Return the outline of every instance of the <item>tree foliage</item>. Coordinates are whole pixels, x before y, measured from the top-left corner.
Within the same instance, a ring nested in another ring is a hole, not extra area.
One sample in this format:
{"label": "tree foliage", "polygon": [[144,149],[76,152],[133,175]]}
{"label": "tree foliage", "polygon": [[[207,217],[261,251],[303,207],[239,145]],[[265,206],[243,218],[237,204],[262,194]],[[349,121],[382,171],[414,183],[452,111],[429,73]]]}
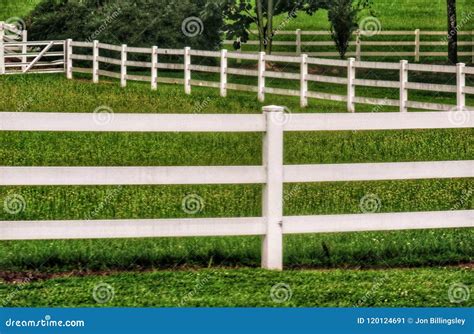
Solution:
{"label": "tree foliage", "polygon": [[334,41],[341,58],[343,60],[348,49],[353,32],[358,29],[359,12],[371,6],[371,0],[332,0],[329,2],[328,17],[330,24],[331,36]]}
{"label": "tree foliage", "polygon": [[182,0],[178,1],[154,0],[43,0],[33,11],[27,20],[29,36],[32,40],[45,40],[58,39],[91,40],[96,39],[105,43],[118,44],[127,44],[133,46],[148,46],[157,45],[163,48],[181,48],[185,46],[198,47],[202,49],[220,49],[223,20],[220,12],[209,10],[210,0]]}
{"label": "tree foliage", "polygon": [[[221,11],[226,20],[224,27],[228,39],[239,39],[244,43],[248,41],[250,37],[250,26],[256,23],[258,34],[257,32],[260,47],[260,51],[265,51],[271,54],[273,38],[275,34],[278,30],[283,30],[285,23],[297,16],[298,12],[304,12],[311,14],[321,8],[328,8],[330,0],[232,0],[220,0]],[[273,17],[286,13],[286,20],[283,21],[282,26],[273,26]]]}

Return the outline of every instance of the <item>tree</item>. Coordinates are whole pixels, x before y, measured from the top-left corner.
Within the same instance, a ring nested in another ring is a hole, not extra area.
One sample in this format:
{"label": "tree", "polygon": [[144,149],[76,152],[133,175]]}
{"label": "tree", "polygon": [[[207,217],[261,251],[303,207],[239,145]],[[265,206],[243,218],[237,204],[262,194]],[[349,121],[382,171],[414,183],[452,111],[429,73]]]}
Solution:
{"label": "tree", "polygon": [[452,64],[456,64],[458,62],[458,58],[457,54],[458,46],[457,42],[458,40],[457,23],[456,4],[456,0],[447,0],[447,5],[448,27],[448,56],[449,60]]}
{"label": "tree", "polygon": [[359,14],[361,11],[371,6],[371,0],[332,0],[329,4],[328,15],[329,23],[330,21],[331,36],[335,43],[342,60],[345,57],[353,32],[357,30],[358,26],[357,22]]}
{"label": "tree", "polygon": [[[224,26],[228,39],[235,39],[239,38],[241,42],[245,43],[249,40],[250,32],[250,26],[256,23],[259,43],[259,50],[267,52],[269,54],[272,52],[273,38],[276,32],[284,27],[291,19],[296,17],[298,11],[303,11],[311,15],[320,8],[328,8],[328,0],[225,0],[221,0],[221,12],[227,23]],[[274,17],[286,13],[286,18],[281,24],[276,27],[274,25]]]}
{"label": "tree", "polygon": [[219,12],[214,11],[204,17],[203,12],[212,0],[183,0],[177,1],[159,0],[42,0],[27,19],[29,36],[33,40],[49,40],[70,38],[80,41],[88,41],[96,39],[102,42],[118,45],[125,44],[148,47],[155,45],[164,48],[182,48],[187,46],[211,50],[219,50],[221,45],[222,17]]}

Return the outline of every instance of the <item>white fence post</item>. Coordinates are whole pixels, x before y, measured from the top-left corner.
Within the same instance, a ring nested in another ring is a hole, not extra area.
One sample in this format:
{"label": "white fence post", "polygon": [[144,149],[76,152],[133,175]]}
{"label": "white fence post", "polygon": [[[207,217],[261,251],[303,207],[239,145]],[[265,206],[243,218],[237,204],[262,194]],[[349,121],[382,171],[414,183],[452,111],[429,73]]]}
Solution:
{"label": "white fence post", "polygon": [[220,96],[222,97],[226,97],[227,95],[227,73],[228,63],[227,52],[226,48],[221,50],[220,61]]}
{"label": "white fence post", "polygon": [[400,102],[399,100],[400,108],[400,112],[407,112],[408,110],[407,106],[408,98],[408,91],[407,87],[408,79],[408,61],[406,60],[401,60],[400,63],[400,77],[399,81],[400,87]]}
{"label": "white fence post", "polygon": [[356,58],[359,62],[361,59],[362,54],[361,46],[362,48],[361,34],[360,30],[357,30],[356,33]]}
{"label": "white fence post", "polygon": [[[238,39],[237,37],[237,41],[240,47],[235,51],[238,53],[242,53],[243,51],[243,43],[241,42],[241,38],[239,37]],[[241,58],[237,58],[237,64],[241,64],[242,63],[242,59]]]}
{"label": "white fence post", "polygon": [[99,64],[98,60],[99,54],[99,50],[98,43],[100,43],[96,40],[94,40],[93,43],[93,83],[98,83],[99,81]]}
{"label": "white fence post", "polygon": [[283,266],[283,239],[282,230],[283,208],[283,128],[285,116],[284,111],[284,107],[274,106],[267,106],[263,108],[266,119],[266,130],[263,142],[263,163],[266,168],[267,176],[263,191],[262,213],[266,223],[267,229],[262,241],[262,255],[261,262],[262,268],[268,269],[281,270]]}
{"label": "white fence post", "polygon": [[152,91],[157,89],[158,71],[158,49],[157,45],[152,47],[151,64],[151,87]]}
{"label": "white fence post", "polygon": [[465,64],[463,63],[458,63],[456,69],[457,78],[456,82],[457,94],[457,110],[462,112],[465,108],[465,94],[464,90],[466,85],[465,68]]}
{"label": "white fence post", "polygon": [[415,32],[415,62],[419,62],[420,60],[420,29],[416,29]]}
{"label": "white fence post", "polygon": [[296,52],[297,54],[301,54],[302,50],[301,37],[301,29],[297,29],[296,32]]}
{"label": "white fence post", "polygon": [[26,64],[28,60],[26,55],[27,53],[27,34],[27,30],[23,30],[21,31],[22,37],[22,54],[23,54],[22,58],[22,62],[24,65],[22,66],[22,70],[25,70],[27,66]]}
{"label": "white fence post", "polygon": [[66,59],[67,63],[66,68],[66,73],[67,79],[72,79],[73,77],[73,61],[72,56],[73,52],[72,39],[67,39],[66,46]]}
{"label": "white fence post", "polygon": [[4,22],[0,22],[0,74],[5,74],[5,56],[4,37]]}
{"label": "white fence post", "polygon": [[301,56],[300,73],[300,106],[303,107],[307,107],[308,103],[307,95],[308,89],[308,83],[307,79],[308,71],[308,64],[307,60],[308,56],[306,54],[302,54]]}
{"label": "white fence post", "polygon": [[258,63],[258,101],[263,102],[265,98],[265,71],[266,67],[265,60],[265,52],[259,52]]}
{"label": "white fence post", "polygon": [[355,84],[354,82],[356,77],[355,64],[355,59],[353,58],[349,58],[348,60],[347,75],[347,108],[349,112],[355,112]]}
{"label": "white fence post", "polygon": [[191,70],[190,68],[191,62],[190,47],[185,47],[184,50],[184,87],[186,95],[191,93]]}
{"label": "white fence post", "polygon": [[121,68],[120,79],[120,83],[121,87],[126,87],[127,83],[127,68],[126,64],[127,60],[127,46],[126,44],[122,44],[121,49],[121,60],[120,64]]}

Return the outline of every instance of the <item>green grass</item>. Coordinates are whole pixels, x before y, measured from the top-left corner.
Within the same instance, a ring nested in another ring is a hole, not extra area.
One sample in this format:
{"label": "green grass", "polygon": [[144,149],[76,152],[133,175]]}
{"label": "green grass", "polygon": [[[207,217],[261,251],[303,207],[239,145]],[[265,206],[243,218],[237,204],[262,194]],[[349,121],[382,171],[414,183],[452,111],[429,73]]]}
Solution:
{"label": "green grass", "polygon": [[[305,270],[277,272],[244,269],[236,270],[164,271],[141,273],[124,273],[107,276],[67,277],[25,284],[7,285],[0,283],[0,300],[6,300],[6,306],[23,306],[73,307],[78,305],[87,307],[108,306],[184,306],[207,307],[219,306],[276,307],[335,307],[420,307],[433,306],[454,307],[474,305],[472,298],[459,304],[450,302],[448,291],[455,284],[473,285],[473,273],[462,269],[403,269],[358,271],[354,270],[310,271]],[[93,291],[100,284],[107,284],[112,293],[103,295],[105,303],[98,303],[94,300]],[[275,295],[271,293],[273,285],[280,293]],[[275,296],[282,299],[271,299]]]}
{"label": "green grass", "polygon": [[[448,297],[449,287],[456,283],[472,286],[472,270],[445,266],[471,262],[474,254],[473,229],[432,230],[325,234],[285,236],[284,266],[290,270],[279,273],[259,270],[260,254],[260,237],[115,239],[111,240],[22,241],[0,242],[0,274],[22,277],[69,272],[92,272],[97,274],[84,277],[61,277],[22,284],[0,283],[0,304],[7,306],[365,306],[473,306],[472,299],[462,304],[451,304]],[[121,166],[196,165],[255,165],[261,163],[261,134],[175,134],[0,132],[0,166]],[[26,199],[26,209],[16,216],[0,210],[0,220],[91,219],[252,216],[261,214],[260,185],[240,186],[139,186],[105,187],[0,187],[0,204],[10,194],[20,194]],[[217,89],[193,88],[193,94],[185,97],[181,86],[161,85],[156,93],[146,84],[129,82],[127,89],[119,89],[117,81],[104,81],[94,86],[86,76],[78,76],[80,80],[68,81],[61,75],[0,76],[0,111],[90,112],[105,104],[117,112],[200,113],[259,113],[263,104],[258,102],[254,94],[230,91],[228,99],[219,98]],[[291,133],[285,135],[285,164],[320,163],[456,160],[473,160],[472,129],[457,130]],[[474,179],[371,182],[344,182],[285,185],[285,215],[360,213],[359,202],[365,194],[376,194],[381,200],[380,212],[428,211],[474,208]],[[412,0],[394,1],[375,0],[375,10],[384,30],[445,29],[445,1]],[[298,99],[268,95],[265,104],[287,105],[293,112],[345,112],[345,103],[311,100],[309,108],[301,110]],[[311,17],[302,15],[286,24],[284,29],[327,30],[326,13],[322,11]],[[25,15],[37,1],[0,1],[0,20]],[[105,304],[97,304],[92,297],[93,288],[100,283],[111,284],[115,293],[114,300]],[[453,103],[454,95],[422,92],[410,92],[410,99],[427,102]],[[183,198],[190,193],[202,197],[203,210],[194,215],[187,215],[181,208]],[[272,302],[269,291],[277,283],[289,284],[293,298],[282,304]],[[412,74],[410,81],[441,83],[454,83],[454,76]],[[387,71],[358,71],[358,78],[398,80],[398,73]],[[358,89],[357,95],[398,99],[397,90]],[[345,94],[344,86],[313,83],[310,88],[317,91]],[[266,80],[270,86],[298,89],[298,81]],[[385,106],[357,105],[357,112],[397,111]],[[473,9],[468,0],[458,1],[460,18]],[[194,79],[216,80],[216,76],[192,73]],[[344,76],[343,72],[316,69],[317,73]],[[249,79],[231,78],[231,82],[253,84]],[[474,29],[471,19],[462,30]],[[467,98],[467,104],[474,106],[473,95]],[[114,273],[109,276],[96,275],[102,271]],[[383,268],[383,270],[359,270],[359,268]],[[474,85],[474,79],[468,77],[468,85]],[[419,267],[410,269],[392,269],[395,267]],[[327,268],[318,271],[300,268]]]}
{"label": "green grass", "polygon": [[41,0],[0,0],[0,20],[6,20],[10,19],[14,17],[19,17],[21,18],[26,16]]}
{"label": "green grass", "polygon": [[[122,166],[177,165],[261,165],[261,134],[202,134],[62,133],[8,132],[0,134],[0,164],[10,166],[93,166],[97,165]],[[103,187],[1,187],[0,200],[11,194],[20,194],[26,199],[26,210],[15,216],[0,211],[0,220],[79,219],[94,218],[236,217],[261,215],[260,186],[254,185],[231,186],[143,186]],[[38,270],[46,272],[58,272],[70,270],[117,270],[144,268],[167,268],[175,266],[258,266],[260,259],[260,240],[254,237],[235,238],[175,238],[167,239],[0,242],[0,270],[9,271]],[[162,85],[153,93],[147,84],[133,82],[125,89],[120,89],[116,82],[103,82],[97,85],[81,80],[68,81],[61,75],[2,76],[0,95],[0,110],[91,112],[100,105],[108,105],[116,112],[146,112],[259,113],[261,105],[252,94],[230,92],[228,99],[218,97],[215,90],[195,88],[192,95],[186,97],[179,86]],[[471,261],[474,251],[472,243],[473,231],[468,229],[452,230],[328,234],[285,237],[285,266],[290,267],[368,267],[444,265]],[[319,163],[461,160],[473,159],[474,153],[470,140],[472,129],[456,130],[379,131],[301,133],[290,133],[285,135],[285,164]],[[381,212],[427,211],[474,208],[470,191],[474,186],[473,179],[315,183],[285,186],[285,215],[360,213],[359,202],[365,194],[376,194],[382,201]],[[199,194],[204,204],[202,211],[194,215],[187,215],[181,208],[182,199],[189,194]],[[292,99],[269,96],[266,103],[288,104],[293,110],[302,111]],[[316,101],[306,112],[320,112]],[[206,101],[204,109],[197,107]]]}
{"label": "green grass", "polygon": [[[443,30],[447,29],[446,0],[374,0],[372,10],[381,23],[382,30],[412,30],[416,29],[431,30]],[[282,25],[283,30],[326,30],[330,27],[327,18],[327,11],[322,10],[311,16],[304,14],[299,14],[297,18],[288,21],[284,25],[280,23],[286,20],[284,16],[278,17],[275,26]],[[457,0],[457,6],[459,19],[461,22],[464,17],[468,17],[474,8],[470,0]],[[474,28],[474,22],[471,20],[466,23],[461,30],[470,30]],[[361,16],[367,16],[371,13],[365,12]]]}

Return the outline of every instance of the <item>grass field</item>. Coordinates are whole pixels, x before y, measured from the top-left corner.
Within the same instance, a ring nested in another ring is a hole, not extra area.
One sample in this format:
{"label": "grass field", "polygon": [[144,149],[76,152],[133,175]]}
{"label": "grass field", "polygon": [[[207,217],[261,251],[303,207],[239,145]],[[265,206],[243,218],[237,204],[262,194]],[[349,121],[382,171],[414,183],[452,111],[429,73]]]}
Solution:
{"label": "grass field", "polygon": [[[449,300],[448,291],[455,284],[473,285],[472,260],[474,253],[474,231],[470,229],[351,233],[285,236],[284,261],[287,272],[260,271],[260,238],[254,237],[140,239],[0,242],[0,306],[11,306],[473,306],[473,298],[457,305]],[[261,165],[261,134],[96,133],[0,132],[0,166],[154,166],[177,165]],[[194,88],[192,95],[185,96],[181,86],[161,85],[156,92],[151,91],[148,84],[129,82],[127,89],[121,89],[116,81],[103,81],[96,86],[84,75],[70,82],[61,75],[28,75],[24,76],[0,76],[0,111],[92,112],[100,106],[109,106],[114,112],[195,113],[259,113],[264,104],[287,105],[293,112],[345,112],[345,103],[311,100],[308,109],[300,109],[298,99],[268,95],[265,104],[257,102],[255,94],[230,91],[227,98],[220,98],[216,89]],[[0,205],[9,195],[18,194],[25,198],[26,208],[16,216],[0,209],[0,220],[93,219],[255,216],[261,214],[261,187],[256,185],[239,186],[4,187],[0,187]],[[285,164],[457,160],[474,160],[473,129],[460,130],[377,131],[302,133],[285,134]],[[474,208],[474,179],[312,183],[285,186],[285,215],[360,213],[359,201],[367,194],[374,194],[381,199],[380,212],[457,210]],[[444,1],[375,1],[375,9],[385,29],[445,29]],[[288,23],[287,29],[319,30],[328,26],[324,12],[310,18],[303,15]],[[32,2],[0,0],[0,19],[27,14]],[[453,94],[410,92],[410,99],[441,103],[453,103]],[[197,194],[202,200],[202,210],[191,216],[182,210],[182,200],[188,194]],[[102,304],[93,299],[93,289],[103,282],[114,290],[114,299]],[[291,298],[280,304],[272,299],[271,288],[281,282],[291,290]],[[396,90],[357,89],[357,94],[374,97],[399,98]],[[415,74],[409,79],[437,83],[454,83],[452,76]],[[398,73],[359,71],[358,78],[396,80]],[[343,86],[313,83],[310,90],[346,94]],[[271,87],[298,88],[298,81],[267,80]],[[392,108],[357,105],[357,111],[396,111]],[[467,0],[458,1],[461,14],[473,10]],[[193,79],[213,80],[216,76],[193,73]],[[231,82],[251,84],[253,80],[232,78]],[[474,106],[472,94],[467,100],[468,105]],[[467,85],[474,85],[472,76]]]}
{"label": "grass field", "polygon": [[[451,306],[473,306],[472,300],[461,304],[450,303],[448,293],[449,287],[462,282],[469,285],[473,283],[472,273],[464,269],[428,269],[421,268],[410,270],[404,269],[359,271],[353,270],[312,271],[306,270],[275,272],[264,271],[259,269],[231,269],[188,271],[160,271],[141,273],[122,273],[109,276],[63,277],[28,284],[0,285],[0,296],[4,295],[11,306],[24,306],[73,307],[80,305],[88,307],[107,306],[182,306],[207,307],[220,306],[310,307],[314,306],[359,307],[379,307],[396,306],[400,307]],[[102,286],[108,287],[98,304],[93,297],[94,288]]]}
{"label": "grass field", "polygon": [[[261,134],[129,134],[33,133],[0,133],[0,160],[2,165],[63,165],[68,166],[119,165],[233,165],[261,163]],[[257,237],[227,238],[192,238],[6,242],[0,243],[0,271],[7,277],[15,272],[54,274],[71,271],[87,272],[214,267],[259,267],[260,241]],[[260,186],[242,186],[50,187],[1,187],[0,198],[13,194],[21,194],[26,200],[26,209],[16,216],[0,211],[0,219],[84,219],[93,215],[93,219],[114,218],[205,217],[248,216],[260,214]],[[383,275],[434,275],[442,269],[397,270],[392,267],[442,266],[469,263],[474,253],[472,242],[473,231],[468,229],[329,234],[285,237],[285,264],[287,268],[384,268],[388,271],[349,271],[357,285],[352,289],[363,295],[367,284]],[[161,85],[157,92],[152,92],[147,84],[131,83],[124,91],[114,82],[93,85],[89,80],[68,81],[61,75],[2,76],[0,95],[0,110],[91,112],[100,105],[108,105],[116,112],[217,112],[248,113],[260,112],[261,105],[252,94],[231,92],[228,98],[220,98],[215,90],[196,88],[191,96],[185,96],[179,86]],[[426,131],[395,131],[316,133],[290,133],[285,136],[285,163],[324,163],[386,161],[416,161],[473,159],[474,153],[470,140],[473,130],[430,130]],[[358,213],[360,199],[367,194],[376,194],[382,201],[381,212],[470,209],[474,207],[470,191],[474,185],[473,179],[437,180],[300,184],[285,187],[285,215],[347,213]],[[68,304],[61,297],[67,289],[77,289],[83,284],[105,279],[94,275],[89,278],[61,278],[26,284],[19,296],[26,292],[31,298],[14,298],[8,305]],[[228,284],[227,275],[244,285],[260,279],[262,272],[214,270],[218,286]],[[262,298],[251,302],[243,293],[226,300],[201,293],[202,305],[268,305]],[[318,285],[322,275],[339,277],[344,271],[291,271],[296,279]],[[181,210],[182,199],[188,194],[198,194],[203,200],[203,211],[191,216]],[[133,302],[130,288],[122,299],[116,298],[117,305],[168,305],[172,301],[159,297]],[[110,282],[132,281],[143,275],[150,277],[175,275],[167,271],[147,274],[131,273],[119,274],[110,278]],[[441,287],[430,300],[414,298],[410,305],[427,302],[431,305],[447,305],[445,293]],[[468,270],[448,269],[442,279],[467,282]],[[345,298],[347,286],[323,305],[346,305],[354,302],[353,298]],[[268,103],[286,103],[297,109],[296,101],[268,95]],[[17,289],[16,285],[7,284],[2,287],[6,295]],[[291,305],[311,305],[311,300],[295,299]],[[398,305],[395,300],[375,301],[375,305]],[[396,285],[385,288],[383,293],[396,293]],[[167,283],[163,288],[173,291],[178,287]],[[86,305],[91,301],[81,300],[77,305]],[[422,295],[423,288],[416,288],[416,294]],[[313,107],[304,111],[315,112],[320,109]],[[90,295],[88,291],[83,291],[82,299]],[[57,280],[72,283],[58,285]],[[178,275],[195,275],[187,271]]]}
{"label": "grass field", "polygon": [[[382,30],[413,30],[417,28],[429,30],[439,30],[446,29],[447,25],[446,10],[446,0],[374,0],[372,9],[376,16],[382,23]],[[297,18],[287,21],[284,15],[276,18],[276,26],[281,25],[281,22],[285,21],[284,30],[294,30],[298,29],[307,30],[323,30],[328,29],[327,13],[324,9],[311,16],[304,14],[299,14]],[[0,20],[5,20],[11,17],[24,17],[41,0],[0,0]],[[470,0],[457,0],[458,14],[461,22],[464,17],[468,17],[474,8]],[[465,24],[464,30],[470,30],[474,29],[474,22],[471,20]],[[364,13],[365,16],[370,13]]]}

